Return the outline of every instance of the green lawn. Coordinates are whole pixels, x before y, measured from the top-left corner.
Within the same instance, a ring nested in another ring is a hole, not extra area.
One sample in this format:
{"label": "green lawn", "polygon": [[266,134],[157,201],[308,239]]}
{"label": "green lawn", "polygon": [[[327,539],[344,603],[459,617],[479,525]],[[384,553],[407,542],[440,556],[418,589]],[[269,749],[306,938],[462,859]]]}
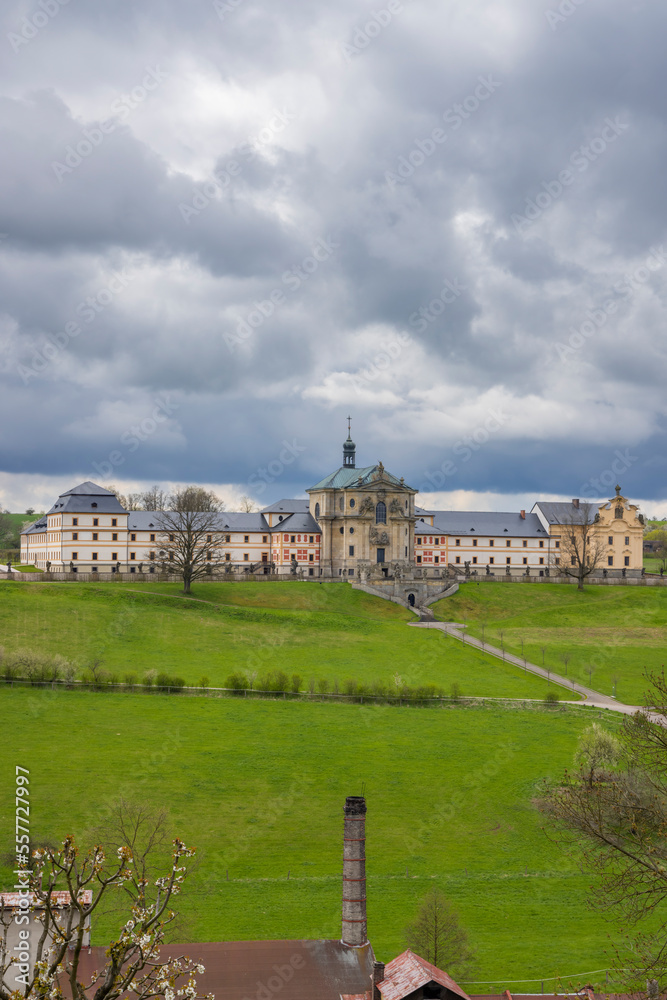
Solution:
{"label": "green lawn", "polygon": [[[12,850],[14,765],[30,768],[32,836],[54,840],[72,831],[80,838],[104,817],[104,806],[119,793],[142,803],[170,806],[176,832],[200,849],[201,867],[182,899],[189,940],[320,937],[340,936],[342,802],[347,794],[359,794],[364,783],[368,804],[369,933],[379,959],[390,960],[405,946],[402,930],[431,884],[441,886],[459,910],[480,957],[475,980],[529,980],[606,968],[610,925],[586,907],[584,898],[590,879],[579,874],[574,857],[556,847],[541,830],[545,821],[532,804],[541,780],[570,766],[578,735],[591,718],[587,710],[472,708],[429,709],[190,698],[0,688],[0,712],[8,723],[11,751],[4,754],[0,787],[0,816],[5,852]],[[91,589],[71,586],[80,631],[86,607],[95,610],[107,630],[102,604]],[[94,941],[104,943],[112,930],[108,919],[94,923]],[[2,883],[13,884],[8,855],[3,853]],[[504,985],[469,987],[469,992],[501,992]],[[27,616],[37,591],[23,590]],[[527,983],[512,991],[539,991],[539,984]],[[127,643],[135,625],[120,632],[118,641]],[[614,727],[620,720],[606,713],[602,724]],[[63,600],[52,587],[54,613]],[[510,588],[537,596],[542,588]],[[120,610],[129,606],[119,594]]]}
{"label": "green lawn", "polygon": [[[463,585],[454,597],[438,602],[434,609],[439,619],[465,622],[474,636],[481,638],[483,624],[485,640],[499,646],[501,630],[505,648],[521,656],[521,638],[527,659],[542,666],[543,648],[545,665],[607,694],[615,693],[619,700],[631,704],[641,704],[646,685],[643,677],[645,670],[660,670],[667,659],[667,588],[589,586],[580,593],[574,585],[469,583]],[[566,665],[562,656],[570,656]]]}
{"label": "green lawn", "polygon": [[456,681],[464,695],[542,699],[547,689],[546,682],[485,654],[472,651],[437,631],[408,628],[406,622],[416,620],[406,609],[342,584],[276,583],[221,583],[197,585],[192,600],[181,597],[178,584],[48,583],[36,582],[0,582],[0,633],[6,646],[61,654],[81,666],[95,657],[102,660],[104,668],[121,678],[129,671],[141,678],[148,669],[168,672],[195,685],[204,674],[212,686],[220,686],[235,670],[260,674],[278,669],[302,675],[306,686],[311,678],[323,678],[343,684],[348,677],[361,682],[390,681],[397,675],[410,686],[432,683],[448,691]]}

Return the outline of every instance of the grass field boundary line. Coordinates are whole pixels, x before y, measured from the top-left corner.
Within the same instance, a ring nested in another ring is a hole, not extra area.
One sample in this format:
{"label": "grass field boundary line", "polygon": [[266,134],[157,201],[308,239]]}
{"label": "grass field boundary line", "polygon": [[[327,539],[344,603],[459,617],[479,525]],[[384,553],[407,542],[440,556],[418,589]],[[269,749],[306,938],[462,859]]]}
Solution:
{"label": "grass field boundary line", "polygon": [[[428,881],[439,879],[446,882],[474,880],[480,882],[484,881],[493,882],[502,880],[534,878],[555,879],[570,878],[585,879],[589,877],[576,871],[568,872],[519,872],[507,873],[501,871],[474,873],[462,876],[444,873],[435,875],[419,874],[407,875],[403,873],[394,874],[372,875],[367,877],[368,883],[376,882],[421,880]],[[219,884],[268,882],[272,883],[293,882],[340,882],[341,877],[340,873],[327,875],[296,875],[290,871],[290,875],[272,876],[246,876],[225,878],[221,876],[211,882],[216,888]],[[218,888],[194,889],[189,891],[194,895],[208,895],[218,891]]]}

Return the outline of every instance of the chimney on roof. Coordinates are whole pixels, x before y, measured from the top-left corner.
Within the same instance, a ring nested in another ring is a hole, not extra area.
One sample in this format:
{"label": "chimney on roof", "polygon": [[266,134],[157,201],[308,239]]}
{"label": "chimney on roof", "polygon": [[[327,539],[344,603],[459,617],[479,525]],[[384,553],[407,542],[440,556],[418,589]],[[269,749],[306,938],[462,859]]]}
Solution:
{"label": "chimney on roof", "polygon": [[365,849],[365,818],[367,809],[364,796],[352,796],[346,798],[344,810],[344,848],[343,871],[342,932],[342,943],[350,947],[361,947],[367,944]]}
{"label": "chimney on roof", "polygon": [[520,512],[520,517],[525,520],[526,516],[526,512],[523,508]]}
{"label": "chimney on roof", "polygon": [[385,964],[380,962],[374,962],[372,977],[372,993],[371,1000],[382,1000],[381,994],[378,988],[378,984],[384,981],[385,975]]}
{"label": "chimney on roof", "polygon": [[573,498],[572,501],[573,506],[578,509],[580,505],[580,501],[579,498]]}

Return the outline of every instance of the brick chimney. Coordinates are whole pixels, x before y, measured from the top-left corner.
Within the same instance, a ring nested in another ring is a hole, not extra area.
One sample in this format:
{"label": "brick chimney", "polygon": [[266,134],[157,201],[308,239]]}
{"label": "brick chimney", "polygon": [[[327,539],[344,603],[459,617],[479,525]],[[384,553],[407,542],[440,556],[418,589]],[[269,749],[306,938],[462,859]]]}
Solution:
{"label": "brick chimney", "polygon": [[520,517],[525,520],[526,516],[526,512],[523,508],[520,512]]}
{"label": "brick chimney", "polygon": [[343,900],[342,907],[342,943],[350,947],[361,947],[367,944],[366,891],[365,858],[365,829],[366,803],[364,797],[352,796],[346,798],[344,810]]}
{"label": "brick chimney", "polygon": [[578,509],[580,505],[580,501],[579,498],[573,498],[572,501],[573,506]]}
{"label": "brick chimney", "polygon": [[371,1000],[382,1000],[381,994],[378,988],[378,984],[384,981],[385,975],[385,964],[380,962],[374,962],[372,978],[372,995]]}

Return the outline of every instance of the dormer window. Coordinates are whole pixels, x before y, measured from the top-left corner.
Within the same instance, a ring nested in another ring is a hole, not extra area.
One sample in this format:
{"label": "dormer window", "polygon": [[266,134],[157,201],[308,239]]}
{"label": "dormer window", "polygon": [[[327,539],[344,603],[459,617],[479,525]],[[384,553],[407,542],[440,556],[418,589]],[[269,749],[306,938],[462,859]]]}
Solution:
{"label": "dormer window", "polygon": [[98,506],[97,502],[92,502],[91,505],[91,507],[96,508]]}

